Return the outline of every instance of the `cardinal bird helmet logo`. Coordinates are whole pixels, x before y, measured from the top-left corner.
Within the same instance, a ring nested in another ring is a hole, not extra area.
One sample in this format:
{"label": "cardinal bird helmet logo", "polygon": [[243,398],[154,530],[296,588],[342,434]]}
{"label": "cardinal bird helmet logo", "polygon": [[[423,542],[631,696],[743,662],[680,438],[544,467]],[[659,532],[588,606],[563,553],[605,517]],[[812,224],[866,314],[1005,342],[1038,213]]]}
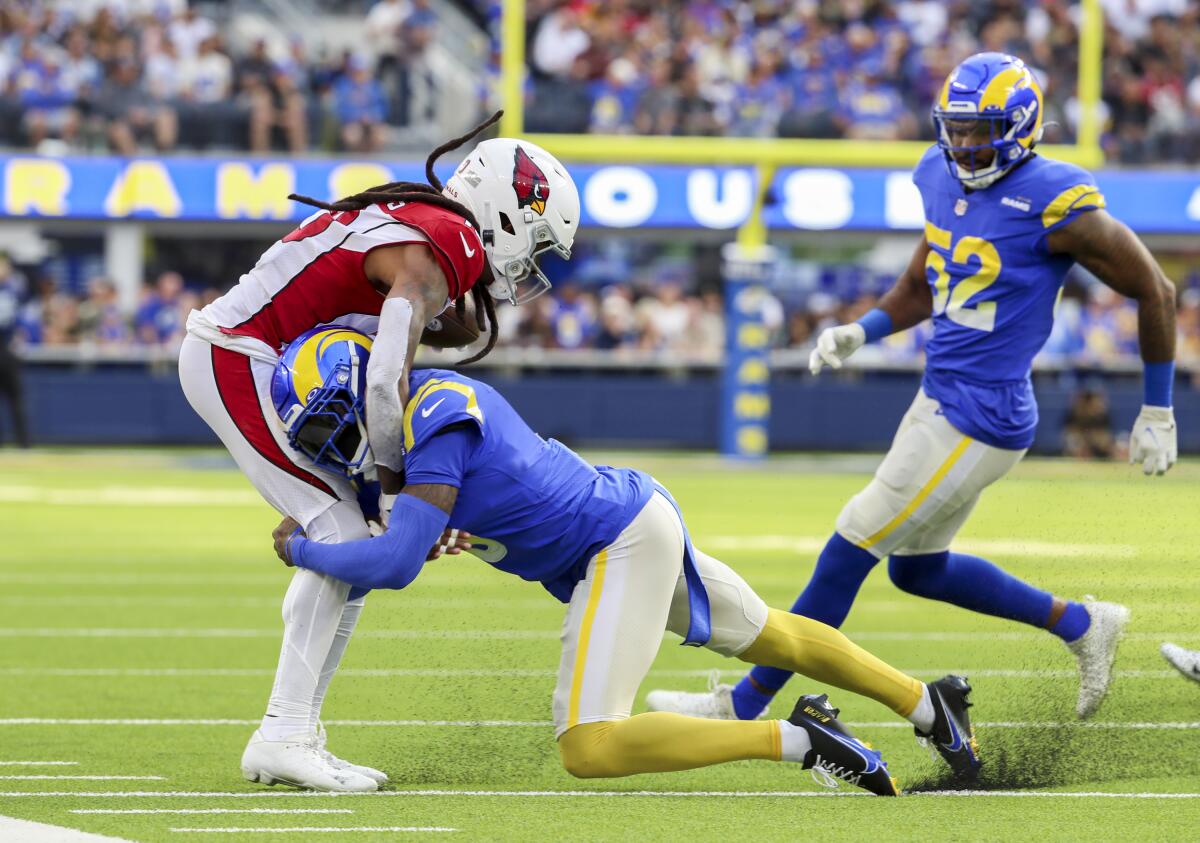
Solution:
{"label": "cardinal bird helmet logo", "polygon": [[513,187],[518,200],[518,208],[529,207],[540,215],[544,214],[546,203],[550,194],[548,181],[544,173],[519,144],[516,148],[513,181]]}

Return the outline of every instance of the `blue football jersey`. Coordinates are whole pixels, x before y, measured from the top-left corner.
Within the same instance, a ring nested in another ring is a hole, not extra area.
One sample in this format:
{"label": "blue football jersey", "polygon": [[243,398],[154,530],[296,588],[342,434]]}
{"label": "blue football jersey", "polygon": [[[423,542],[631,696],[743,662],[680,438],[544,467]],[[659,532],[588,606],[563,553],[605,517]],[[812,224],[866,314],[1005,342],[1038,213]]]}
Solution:
{"label": "blue football jersey", "polygon": [[543,584],[554,596],[566,603],[575,584],[583,577],[590,558],[614,541],[644,507],[655,490],[653,478],[641,471],[592,466],[559,442],[538,436],[499,393],[482,382],[446,370],[420,370],[412,372],[404,422],[406,468],[439,432],[451,426],[468,425],[479,430],[479,444],[469,456],[460,480],[450,477],[411,478],[413,482],[439,482],[460,487],[449,524],[475,536],[473,554],[503,571]]}
{"label": "blue football jersey", "polygon": [[1106,206],[1091,174],[1075,165],[1034,156],[986,189],[968,191],[949,173],[942,153],[935,145],[923,156],[912,177],[921,194],[925,218],[925,234],[930,250],[925,267],[933,298],[933,334],[926,346],[927,366],[922,388],[940,403],[948,420],[963,433],[998,448],[1023,449],[1032,444],[1038,417],[1030,379],[1031,362],[1051,332],[1057,298],[1074,259],[1047,251],[1046,236],[1084,212]]}

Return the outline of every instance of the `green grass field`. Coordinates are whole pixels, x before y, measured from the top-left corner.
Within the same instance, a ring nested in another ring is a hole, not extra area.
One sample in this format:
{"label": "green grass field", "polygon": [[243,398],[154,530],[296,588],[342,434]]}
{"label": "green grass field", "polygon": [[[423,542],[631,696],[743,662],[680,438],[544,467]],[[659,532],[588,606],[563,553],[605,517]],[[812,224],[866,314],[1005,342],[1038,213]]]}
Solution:
{"label": "green grass field", "polygon": [[[943,793],[941,768],[914,742],[910,729],[876,702],[830,693],[860,736],[875,743],[912,796],[892,801],[821,789],[796,766],[748,761],[699,771],[607,781],[577,781],[562,772],[549,723],[562,607],[542,591],[467,556],[434,562],[408,591],[373,594],[324,711],[334,752],[388,770],[394,785],[381,795],[328,797],[251,785],[240,778],[239,755],[266,703],[279,644],[279,606],[289,575],[270,550],[274,514],[216,451],[7,451],[0,461],[0,814],[139,841],[206,839],[365,841],[407,839],[417,831],[253,832],[248,829],[440,828],[470,839],[959,840],[1195,839],[1200,822],[1200,767],[1196,759],[1200,687],[1173,673],[1156,652],[1162,639],[1200,647],[1197,492],[1200,470],[1186,461],[1165,478],[1147,479],[1132,467],[1029,460],[985,495],[960,543],[1065,596],[1094,595],[1128,604],[1134,612],[1111,696],[1087,729],[1073,722],[1074,664],[1065,647],[1045,633],[911,597],[893,588],[881,568],[870,577],[845,627],[850,636],[902,669],[930,679],[952,670],[971,676],[986,774],[975,794]],[[757,468],[733,467],[710,457],[605,454],[601,457],[649,469],[678,497],[698,545],[736,567],[772,605],[790,606],[843,502],[864,483],[873,459],[779,458]],[[703,688],[713,667],[731,681],[740,665],[667,640],[645,686]],[[820,686],[798,678],[782,693],[773,713],[785,716],[797,694]]]}

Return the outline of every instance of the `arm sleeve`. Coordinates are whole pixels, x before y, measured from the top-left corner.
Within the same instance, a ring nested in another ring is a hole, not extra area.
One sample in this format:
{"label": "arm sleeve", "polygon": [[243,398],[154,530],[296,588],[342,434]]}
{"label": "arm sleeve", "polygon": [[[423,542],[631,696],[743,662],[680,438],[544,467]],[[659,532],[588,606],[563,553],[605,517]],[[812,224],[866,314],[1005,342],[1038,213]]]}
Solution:
{"label": "arm sleeve", "polygon": [[387,298],[382,307],[378,333],[373,345],[366,373],[367,382],[366,413],[368,420],[368,438],[375,462],[397,473],[403,469],[403,427],[404,409],[399,396],[399,383],[405,372],[413,310],[411,303],[406,298]]}
{"label": "arm sleeve", "polygon": [[371,589],[402,589],[412,582],[423,567],[426,557],[448,523],[449,515],[435,506],[410,495],[400,494],[394,505],[388,531],[375,538],[335,544],[317,542],[298,535],[291,543],[289,549],[291,560],[296,566],[334,577],[356,587]]}
{"label": "arm sleeve", "polygon": [[460,488],[471,458],[482,441],[482,437],[476,425],[466,422],[458,422],[441,430],[428,440],[415,448],[407,455],[405,462],[405,476],[407,484],[440,484]]}

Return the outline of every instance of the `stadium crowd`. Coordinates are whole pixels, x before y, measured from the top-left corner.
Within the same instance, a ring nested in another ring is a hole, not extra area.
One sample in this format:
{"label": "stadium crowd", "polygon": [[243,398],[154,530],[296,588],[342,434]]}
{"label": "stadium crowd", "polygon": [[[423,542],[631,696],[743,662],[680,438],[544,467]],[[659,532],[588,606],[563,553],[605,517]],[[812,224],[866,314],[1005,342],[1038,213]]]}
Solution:
{"label": "stadium crowd", "polygon": [[[692,0],[662,4],[648,0],[530,0],[529,99],[527,124],[541,131],[932,140],[929,109],[948,71],[964,57],[984,49],[1021,55],[1032,65],[1046,95],[1047,141],[1072,141],[1080,110],[1076,97],[1079,4],[1061,0],[899,0]],[[1138,164],[1200,160],[1200,4],[1194,0],[1101,0],[1106,13],[1102,122],[1107,127],[1103,142],[1111,159]]]}
{"label": "stadium crowd", "polygon": [[364,49],[313,56],[301,37],[283,43],[256,38],[243,50],[231,50],[221,27],[182,0],[98,0],[94,2],[48,2],[44,0],[18,0],[0,4],[0,144],[47,150],[106,151],[129,156],[149,147],[164,153],[179,149],[325,151],[374,152],[385,144],[388,125],[406,125],[413,120],[410,83],[433,36],[436,19],[426,0],[381,0],[364,19]]}
{"label": "stadium crowd", "polygon": [[[501,348],[622,351],[632,358],[664,353],[698,362],[719,362],[725,342],[724,302],[718,285],[695,286],[677,261],[664,261],[625,282],[585,272],[560,279],[550,293],[518,309],[501,309]],[[0,256],[0,300],[16,301],[13,331],[18,348],[78,346],[116,350],[141,347],[175,348],[182,338],[186,313],[215,299],[222,291],[214,287],[190,288],[176,270],[163,271],[148,282],[134,311],[122,311],[114,285],[102,276],[92,278],[81,292],[73,293],[47,274],[29,276]],[[1073,278],[1060,303],[1054,329],[1042,359],[1076,365],[1099,365],[1137,361],[1137,316],[1134,304],[1100,285]],[[766,299],[763,315],[776,348],[809,348],[822,328],[854,320],[877,303],[877,284],[858,288],[793,290],[782,290]],[[1184,366],[1200,369],[1200,279],[1199,275],[1180,285],[1178,359]],[[880,352],[888,360],[902,363],[919,361],[930,327],[928,323],[883,341]]]}
{"label": "stadium crowd", "polygon": [[[1009,51],[1029,59],[1046,91],[1047,140],[1071,141],[1079,114],[1076,92],[1079,5],[1062,0],[800,0],[611,0],[529,0],[527,126],[539,131],[889,139],[931,139],[928,109],[946,74],[962,57],[982,49]],[[21,147],[57,142],[61,148],[131,154],[145,148],[373,152],[387,145],[388,128],[421,121],[420,92],[437,84],[422,67],[422,57],[438,34],[438,15],[430,0],[377,0],[362,17],[363,36],[357,51],[326,52],[319,40],[255,40],[238,50],[230,49],[226,31],[182,0],[21,0],[0,5],[0,144]],[[1196,0],[1102,0],[1106,13],[1102,117],[1105,147],[1113,160],[1137,164],[1200,160],[1200,2]],[[499,0],[463,1],[491,26],[498,57]]]}

